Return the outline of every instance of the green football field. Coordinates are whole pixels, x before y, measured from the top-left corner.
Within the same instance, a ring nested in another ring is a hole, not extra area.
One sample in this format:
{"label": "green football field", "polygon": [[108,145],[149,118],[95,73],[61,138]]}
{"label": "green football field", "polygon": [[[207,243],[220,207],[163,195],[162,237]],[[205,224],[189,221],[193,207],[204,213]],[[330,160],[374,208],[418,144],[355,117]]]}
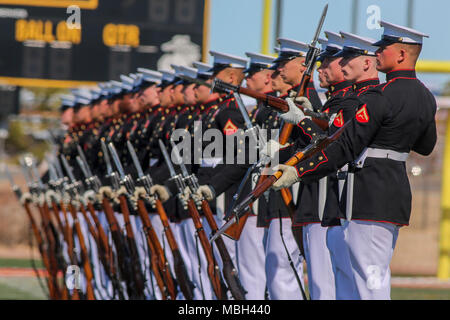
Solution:
{"label": "green football field", "polygon": [[[45,291],[45,283],[42,283],[44,290],[42,288],[37,278],[36,277],[0,276],[0,300],[8,299],[23,300],[39,300],[48,298]],[[450,300],[450,289],[425,289],[403,288],[392,288],[392,300]],[[0,259],[0,268],[31,268],[30,260],[12,259]],[[35,265],[41,268],[42,264],[38,261]]]}

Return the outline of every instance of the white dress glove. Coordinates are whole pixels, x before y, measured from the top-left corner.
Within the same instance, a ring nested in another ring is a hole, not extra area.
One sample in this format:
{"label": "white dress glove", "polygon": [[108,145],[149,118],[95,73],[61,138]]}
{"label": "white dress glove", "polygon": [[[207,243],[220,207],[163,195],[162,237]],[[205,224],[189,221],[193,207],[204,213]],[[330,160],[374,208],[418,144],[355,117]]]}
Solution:
{"label": "white dress glove", "polygon": [[302,110],[295,105],[297,104],[294,103],[292,98],[287,98],[285,99],[289,106],[289,111],[280,115],[280,118],[284,120],[285,122],[290,123],[296,125],[302,121],[306,117]]}
{"label": "white dress glove", "polygon": [[281,177],[274,183],[272,187],[274,190],[278,190],[289,187],[295,183],[300,181],[300,176],[299,178],[298,173],[295,167],[281,164],[274,168],[275,171],[281,170],[283,173]]}
{"label": "white dress glove", "polygon": [[194,196],[197,202],[200,200],[204,199],[208,201],[210,201],[214,199],[215,198],[214,191],[207,185],[201,185],[198,189]]}
{"label": "white dress glove", "polygon": [[156,184],[157,185],[153,185],[150,189],[150,193],[152,194],[156,193],[158,196],[161,202],[165,202],[170,198],[170,194],[168,190],[165,186]]}
{"label": "white dress glove", "polygon": [[296,103],[311,111],[314,111],[313,107],[311,103],[307,97],[302,96],[300,97],[295,98],[295,103]]}
{"label": "white dress glove", "polygon": [[[191,192],[190,188],[187,186],[186,186],[183,193],[180,196],[181,199],[183,204],[183,207],[186,211],[188,207],[188,205],[187,204],[190,198]],[[194,199],[195,201],[195,198]]]}

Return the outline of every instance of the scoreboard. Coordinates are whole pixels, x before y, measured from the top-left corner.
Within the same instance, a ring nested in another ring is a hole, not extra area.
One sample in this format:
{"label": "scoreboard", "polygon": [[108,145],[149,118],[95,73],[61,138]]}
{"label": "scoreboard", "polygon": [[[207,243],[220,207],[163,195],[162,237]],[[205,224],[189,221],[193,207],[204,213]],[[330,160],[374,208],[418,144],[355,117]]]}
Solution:
{"label": "scoreboard", "polygon": [[204,23],[209,0],[21,0],[0,0],[0,83],[21,86],[69,87],[79,84],[118,79],[120,74],[134,72],[139,67],[169,69],[171,63],[185,65],[202,59],[206,36]]}

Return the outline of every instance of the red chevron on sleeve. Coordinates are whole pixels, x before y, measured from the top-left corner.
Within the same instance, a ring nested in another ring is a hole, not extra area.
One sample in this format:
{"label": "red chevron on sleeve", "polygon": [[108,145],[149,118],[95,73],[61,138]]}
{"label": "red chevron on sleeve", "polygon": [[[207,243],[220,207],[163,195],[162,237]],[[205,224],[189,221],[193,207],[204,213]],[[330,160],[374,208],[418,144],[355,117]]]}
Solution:
{"label": "red chevron on sleeve", "polygon": [[224,134],[226,135],[230,135],[235,133],[238,129],[238,127],[229,119],[226,123],[223,129]]}
{"label": "red chevron on sleeve", "polygon": [[361,123],[368,123],[369,121],[369,116],[367,110],[367,106],[365,103],[364,106],[357,111],[356,116],[356,120]]}
{"label": "red chevron on sleeve", "polygon": [[333,122],[333,125],[339,128],[343,126],[344,124],[343,112],[341,109],[335,118]]}

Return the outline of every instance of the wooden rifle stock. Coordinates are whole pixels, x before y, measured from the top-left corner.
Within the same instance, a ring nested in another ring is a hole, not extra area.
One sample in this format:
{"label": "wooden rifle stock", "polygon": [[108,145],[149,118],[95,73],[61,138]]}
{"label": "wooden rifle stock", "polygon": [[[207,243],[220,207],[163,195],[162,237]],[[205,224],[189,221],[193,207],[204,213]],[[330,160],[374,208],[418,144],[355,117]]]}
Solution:
{"label": "wooden rifle stock", "polygon": [[30,221],[32,229],[38,245],[38,249],[40,253],[45,267],[47,271],[47,284],[49,291],[49,295],[50,299],[55,299],[55,300],[60,298],[56,278],[53,277],[52,273],[52,269],[49,258],[48,253],[45,249],[44,241],[36,222],[31,212],[30,206],[30,202],[25,202],[23,205],[27,215]]}
{"label": "wooden rifle stock", "polygon": [[[239,88],[239,91],[244,94],[249,95],[274,107],[279,108],[280,111],[287,112],[289,109],[287,102],[283,99],[261,93],[245,88]],[[225,232],[226,235],[233,239],[238,240],[243,229],[250,212],[249,212],[239,219],[239,221],[228,228]],[[279,142],[282,146],[287,143],[294,127],[294,125],[289,123],[284,123],[279,136]],[[293,208],[292,195],[289,189],[282,189],[281,194],[284,202],[289,212],[292,222],[294,216],[294,212]],[[303,96],[309,83],[311,76],[306,74],[302,77],[302,81],[299,88],[298,96]],[[324,120],[313,118],[314,122],[324,129],[328,128],[328,123]],[[263,182],[267,175],[267,165],[265,170],[256,183],[256,187]],[[299,232],[298,230],[293,231],[297,244],[301,243],[303,239],[297,239]],[[304,110],[304,107],[299,106],[300,109]],[[303,245],[299,246],[302,251]],[[297,229],[302,227],[294,227]]]}
{"label": "wooden rifle stock", "polygon": [[59,300],[62,296],[60,289],[58,285],[57,277],[58,269],[58,261],[56,255],[56,242],[55,235],[53,232],[50,220],[50,216],[48,207],[46,202],[44,202],[43,206],[37,206],[40,212],[42,228],[46,237],[48,245],[47,249],[50,265],[50,274],[56,287]]}
{"label": "wooden rifle stock", "polygon": [[117,271],[114,264],[114,255],[110,245],[109,246],[108,238],[104,229],[99,220],[95,210],[94,206],[91,202],[87,202],[87,208],[94,223],[97,229],[99,244],[98,248],[102,263],[104,266],[105,270],[112,281],[114,286],[118,292],[119,296],[119,299],[124,300],[125,298],[123,294],[122,289]]}
{"label": "wooden rifle stock", "polygon": [[[233,263],[222,237],[220,235],[215,241],[217,247],[223,263],[223,268],[222,272],[225,280],[231,293],[235,300],[245,300],[245,296],[246,292],[242,286],[238,277],[237,271]],[[204,199],[201,204],[202,210],[213,233],[218,232],[218,227],[208,202]]]}
{"label": "wooden rifle stock", "polygon": [[[338,130],[331,136],[326,138],[319,139],[312,144],[311,144],[303,150],[298,152],[288,160],[285,164],[289,166],[294,166],[304,159],[307,159],[319,152],[325,148],[339,137],[351,121],[348,121]],[[237,208],[244,208],[248,206],[261,196],[268,189],[282,176],[283,172],[279,170],[273,174],[269,176],[256,186],[255,189],[238,204]]]}
{"label": "wooden rifle stock", "polygon": [[163,276],[171,300],[175,300],[176,296],[176,290],[172,276],[170,272],[170,268],[168,263],[166,259],[164,251],[160,243],[156,233],[150,221],[148,212],[143,201],[139,199],[138,211],[141,218],[146,228],[147,234],[154,247],[155,248],[159,263],[159,268]]}
{"label": "wooden rifle stock", "polygon": [[126,196],[122,194],[119,197],[121,211],[123,215],[124,219],[128,246],[130,250],[131,260],[132,258],[133,275],[135,282],[136,289],[139,297],[144,298],[144,289],[145,291],[144,277],[142,271],[140,267],[140,262],[137,248],[135,240],[134,233],[131,226],[130,215]]}
{"label": "wooden rifle stock", "polygon": [[[289,111],[289,105],[284,99],[269,95],[247,88],[243,87],[239,87],[238,91],[243,94],[254,98],[265,103],[267,105],[275,109],[280,112],[284,113]],[[318,117],[307,109],[300,105],[296,105],[307,115],[311,115],[312,121],[318,125],[321,129],[326,130],[328,127],[328,120]],[[310,80],[310,76],[305,75],[306,80],[301,83],[301,89],[299,92],[298,96],[303,96],[306,88]]]}
{"label": "wooden rifle stock", "polygon": [[159,255],[154,245],[154,241],[150,235],[150,233],[155,232],[148,217],[145,217],[145,213],[143,215],[141,206],[144,205],[139,198],[137,205],[138,205],[138,211],[141,218],[146,235],[147,244],[149,248],[150,252],[150,256],[151,266],[152,272],[155,277],[158,286],[162,295],[162,300],[167,300],[168,293],[168,289],[163,278],[161,268],[161,264],[159,259]]}
{"label": "wooden rifle stock", "polygon": [[[72,265],[78,265],[77,259],[75,255],[74,249],[73,236],[72,229],[69,223],[67,211],[62,200],[59,205],[63,214],[65,222],[64,229],[67,236],[68,253],[69,259]],[[80,295],[78,291],[79,290],[73,289],[71,299],[74,300],[80,300]]]}
{"label": "wooden rifle stock", "polygon": [[136,288],[133,283],[134,281],[132,276],[133,268],[127,254],[127,248],[122,236],[119,226],[112,207],[109,200],[105,197],[103,197],[102,202],[102,206],[104,210],[105,214],[111,233],[112,239],[114,243],[116,249],[118,262],[121,274],[124,278],[125,282],[127,286],[127,291],[130,298],[135,299],[140,298],[139,293],[136,292]]}
{"label": "wooden rifle stock", "polygon": [[85,238],[82,232],[75,207],[70,203],[68,205],[69,211],[72,215],[73,221],[77,235],[80,245],[82,260],[83,269],[85,273],[86,279],[86,300],[95,300],[94,288],[92,282],[93,278],[93,274],[90,261],[89,255],[86,246]]}
{"label": "wooden rifle stock", "polygon": [[[67,243],[68,247],[68,255],[70,256],[71,254],[69,244],[70,240],[69,240],[66,228],[65,228],[59,215],[59,209],[58,204],[54,201],[52,201],[51,206],[52,204],[53,213],[55,218],[57,222],[58,228],[61,233],[63,236],[65,242]],[[62,291],[63,299],[79,300],[79,295],[77,291],[78,290],[73,290],[73,293],[71,297],[69,297],[70,295],[68,289],[64,282],[63,293]],[[64,257],[60,259],[64,260]],[[65,262],[64,265],[66,265]]]}
{"label": "wooden rifle stock", "polygon": [[158,199],[156,199],[155,204],[156,209],[161,221],[164,228],[166,237],[173,256],[174,262],[174,271],[179,285],[182,292],[184,296],[187,300],[193,300],[194,296],[193,289],[194,287],[188,275],[185,264],[182,257],[171,228],[169,222],[167,215],[161,201]]}
{"label": "wooden rifle stock", "polygon": [[215,259],[213,255],[213,251],[206,234],[203,228],[200,216],[195,203],[192,198],[188,200],[188,211],[192,219],[198,236],[206,257],[207,263],[207,271],[215,294],[218,300],[226,300],[227,298],[226,293],[222,285],[222,283],[219,268]]}

